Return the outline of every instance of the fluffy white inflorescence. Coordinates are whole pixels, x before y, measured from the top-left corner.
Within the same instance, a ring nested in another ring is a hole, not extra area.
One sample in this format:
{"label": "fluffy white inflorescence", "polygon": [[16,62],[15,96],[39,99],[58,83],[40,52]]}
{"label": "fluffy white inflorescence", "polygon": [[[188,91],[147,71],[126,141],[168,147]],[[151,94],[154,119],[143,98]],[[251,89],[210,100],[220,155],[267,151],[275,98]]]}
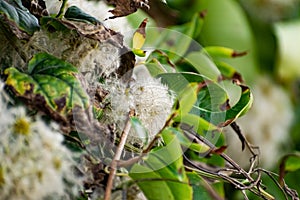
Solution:
{"label": "fluffy white inflorescence", "polygon": [[169,115],[170,115],[174,100],[174,96],[172,92],[170,92],[167,86],[162,84],[159,79],[155,79],[148,74],[144,72],[143,77],[136,78],[130,85],[128,89],[123,83],[115,81],[105,86],[110,92],[111,112],[108,117],[111,121],[118,124],[121,131],[123,127],[129,112],[131,109],[135,110],[136,115],[139,119],[148,132],[150,138],[157,134],[164,125]]}
{"label": "fluffy white inflorescence", "polygon": [[171,112],[171,109],[173,105],[173,100],[170,94],[167,86],[161,84],[160,80],[151,77],[144,79],[138,79],[136,83],[130,87],[130,95],[132,95],[132,99],[135,111],[137,116],[145,127],[149,132],[150,136],[153,136],[160,131],[163,127],[167,119]]}
{"label": "fluffy white inflorescence", "polygon": [[99,42],[88,38],[77,37],[71,34],[67,37],[61,33],[49,33],[43,30],[42,30],[35,33],[26,47],[32,55],[40,51],[47,52],[76,66],[79,70],[84,76],[89,84],[97,83],[100,76],[108,76],[112,73],[116,71],[120,65],[120,61],[119,48],[112,44],[108,42],[98,43]]}
{"label": "fluffy white inflorescence", "polygon": [[[291,103],[286,92],[267,77],[259,77],[253,89],[254,102],[250,111],[244,116],[236,121],[242,130],[242,132],[250,142],[255,146],[259,146],[260,152],[260,162],[264,167],[269,168],[273,167],[278,161],[283,153],[282,148],[283,145],[287,144],[289,137],[289,131],[293,118],[293,112]],[[229,149],[229,154],[243,166],[249,166],[249,155],[241,156],[241,142],[236,138],[238,137],[231,134],[228,137]]]}
{"label": "fluffy white inflorescence", "polygon": [[7,108],[1,83],[0,84],[0,172],[0,199],[29,200],[39,200],[47,197],[51,197],[67,199],[78,192],[79,188],[79,182],[72,173],[72,166],[73,164],[71,152],[62,144],[63,136],[55,130],[55,125],[46,125],[42,120],[38,119],[34,121],[27,116],[24,107],[11,108]]}
{"label": "fluffy white inflorescence", "polygon": [[79,63],[79,68],[80,72],[82,72],[86,80],[90,85],[98,82],[99,77],[103,76],[107,77],[113,74],[114,74],[120,65],[119,51],[116,47],[111,44],[107,43],[103,43],[97,48],[92,50],[82,59],[80,65]]}

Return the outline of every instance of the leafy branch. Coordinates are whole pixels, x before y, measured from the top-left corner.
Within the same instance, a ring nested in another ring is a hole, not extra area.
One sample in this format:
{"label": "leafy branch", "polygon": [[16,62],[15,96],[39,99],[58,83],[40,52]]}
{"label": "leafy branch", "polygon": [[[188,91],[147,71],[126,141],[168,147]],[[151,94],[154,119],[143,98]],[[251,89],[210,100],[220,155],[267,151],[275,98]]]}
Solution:
{"label": "leafy branch", "polygon": [[[253,97],[251,90],[244,82],[242,75],[233,67],[219,58],[234,58],[247,55],[247,51],[238,51],[226,47],[210,46],[202,47],[194,39],[200,36],[207,10],[194,15],[188,23],[166,29],[152,29],[153,43],[147,42],[147,18],[134,33],[131,50],[123,44],[123,35],[107,28],[98,20],[74,6],[67,8],[67,0],[63,0],[61,8],[55,17],[49,16],[45,10],[45,5],[40,5],[41,13],[32,13],[31,5],[23,6],[20,1],[0,1],[0,27],[8,46],[21,55],[24,66],[6,62],[7,53],[1,56],[1,77],[12,97],[21,102],[33,113],[31,117],[42,115],[46,120],[58,122],[67,142],[77,147],[78,152],[85,162],[80,170],[82,158],[77,158],[79,172],[90,177],[84,184],[82,197],[88,199],[89,194],[104,188],[104,200],[111,199],[114,192],[124,186],[136,184],[148,199],[224,199],[223,194],[216,189],[217,185],[214,181],[219,181],[221,189],[227,182],[240,191],[246,200],[250,192],[263,199],[272,200],[276,198],[266,190],[262,180],[264,174],[268,175],[287,199],[299,200],[298,193],[287,186],[284,179],[286,173],[300,168],[299,154],[288,155],[282,159],[279,176],[258,166],[259,156],[256,152],[258,148],[249,143],[235,121],[251,108]],[[111,57],[106,60],[106,55],[92,63],[102,67],[96,75],[95,83],[87,83],[80,68],[82,63],[73,59],[81,59],[77,52],[83,52],[81,56],[90,58],[86,51],[100,52],[95,57],[102,56],[102,45],[110,44],[111,51],[116,51],[121,63],[112,72],[104,75],[103,71],[110,68]],[[225,153],[227,147],[223,137],[222,128],[230,125],[238,136],[242,144],[242,150],[247,149],[251,154],[249,170],[244,169]],[[148,1],[136,0],[126,0],[116,1],[106,1],[115,7],[111,12],[114,18],[128,15],[143,7],[149,8]],[[150,111],[155,110],[154,115],[162,124],[153,136],[142,126],[153,122],[147,118],[142,124],[134,108]],[[154,85],[137,85],[139,79],[132,76],[136,56],[145,57],[139,64],[145,67]],[[167,114],[168,118],[163,120],[156,108],[161,108],[160,102],[149,109],[142,109],[153,102],[159,93],[167,92],[165,98],[170,97],[170,109]],[[40,43],[32,44],[36,34],[42,34],[46,41],[57,39],[66,43],[67,49],[54,48],[51,52],[50,44],[40,47]],[[230,82],[240,89],[238,101],[232,106],[224,82]],[[120,123],[118,116],[109,116],[120,114],[113,109],[112,99],[118,97],[118,103],[125,107],[126,120]],[[138,136],[147,138],[132,144],[130,139],[134,127]],[[149,89],[150,96],[137,103],[131,99],[141,97]],[[116,180],[118,169],[127,168],[122,174],[125,178],[121,180]],[[135,83],[138,87],[138,95],[132,95]],[[153,52],[143,49],[144,45],[154,47]],[[0,164],[0,184],[4,175]],[[29,49],[28,54],[23,52],[24,45]],[[118,125],[123,123],[122,131],[118,129]],[[130,75],[123,80],[125,73]],[[123,153],[125,160],[121,159]]]}

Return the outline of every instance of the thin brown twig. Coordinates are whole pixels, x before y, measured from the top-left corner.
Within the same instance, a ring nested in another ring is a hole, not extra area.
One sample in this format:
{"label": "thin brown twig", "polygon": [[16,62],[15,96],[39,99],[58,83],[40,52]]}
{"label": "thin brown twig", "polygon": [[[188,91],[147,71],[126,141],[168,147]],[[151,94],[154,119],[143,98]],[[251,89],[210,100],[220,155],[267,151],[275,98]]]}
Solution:
{"label": "thin brown twig", "polygon": [[257,167],[259,165],[259,161],[258,158],[259,160],[259,155],[253,155],[250,159],[250,166],[248,172],[248,173],[252,173],[256,166]]}
{"label": "thin brown twig", "polygon": [[120,167],[128,166],[133,164],[137,162],[143,158],[143,156],[150,152],[152,148],[160,137],[161,134],[163,130],[171,124],[175,116],[176,118],[177,113],[175,112],[174,112],[165,123],[165,124],[162,129],[158,132],[149,144],[143,151],[139,156],[131,158],[131,159],[125,161],[121,160],[118,160],[117,162],[117,166]]}
{"label": "thin brown twig", "polygon": [[[254,149],[258,149],[259,152],[259,148],[257,146],[253,146],[247,139],[242,132],[239,126],[236,122],[234,122],[230,124],[231,127],[238,136],[240,140],[242,143],[242,150],[244,150],[245,146],[246,146],[248,150],[249,150],[252,155],[251,161],[250,162],[251,164],[249,172],[251,172],[253,170],[255,163],[255,161],[257,161],[259,162],[259,160],[255,159],[258,157],[259,153],[260,152],[256,153],[254,150]],[[257,164],[258,165],[259,163],[257,163]]]}
{"label": "thin brown twig", "polygon": [[[252,178],[251,175],[252,173],[253,175],[253,171],[247,172],[242,168],[233,160],[227,155],[227,154],[223,153],[218,154],[225,160],[233,167],[237,170],[236,174],[240,174],[242,175],[249,181],[250,185],[247,186],[236,179],[218,172],[218,176],[224,180],[225,180],[231,183],[241,190],[249,190],[252,192],[265,199],[272,200],[270,199],[274,200],[274,197],[262,189],[260,184],[261,180],[261,175],[262,174],[258,173],[258,178],[256,179]],[[195,132],[192,127],[186,124],[181,124],[181,129],[187,133],[185,134],[191,134],[197,139],[201,142],[207,145],[211,150],[212,152],[217,147],[214,145],[209,141],[205,138]],[[250,146],[247,147],[251,148]],[[221,169],[220,172],[222,171]]]}
{"label": "thin brown twig", "polygon": [[111,191],[113,186],[114,176],[115,178],[118,162],[120,160],[122,152],[124,148],[131,126],[130,118],[133,116],[134,116],[134,110],[131,110],[128,115],[128,118],[122,133],[120,140],[120,142],[116,150],[116,152],[111,163],[110,167],[110,171],[108,179],[105,193],[104,200],[110,200],[111,195]]}
{"label": "thin brown twig", "polygon": [[237,189],[242,190],[250,190],[257,185],[257,184],[260,180],[260,178],[259,178],[255,181],[250,183],[250,185],[246,185],[235,178],[219,173],[219,176],[236,187]]}
{"label": "thin brown twig", "polygon": [[[190,133],[203,143],[205,144],[213,150],[216,149],[216,146],[214,145],[209,141],[194,131],[190,126],[186,124],[182,124],[181,127],[182,130],[187,131]],[[221,153],[220,156],[224,159],[231,165],[235,168],[251,182],[255,180],[250,176],[249,175],[244,169],[240,167],[237,163],[224,153]]]}

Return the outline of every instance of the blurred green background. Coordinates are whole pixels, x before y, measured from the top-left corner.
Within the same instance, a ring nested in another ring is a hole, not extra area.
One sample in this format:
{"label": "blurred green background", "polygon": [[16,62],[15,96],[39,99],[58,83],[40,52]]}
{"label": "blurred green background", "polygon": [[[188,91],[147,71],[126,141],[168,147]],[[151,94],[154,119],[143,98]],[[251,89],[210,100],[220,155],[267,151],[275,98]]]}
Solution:
{"label": "blurred green background", "polygon": [[[136,28],[146,14],[150,16],[149,26],[155,24],[162,27],[166,27],[188,23],[196,12],[204,16],[204,23],[200,34],[194,39],[203,46],[224,46],[240,51],[247,51],[247,56],[231,59],[223,59],[228,63],[237,68],[244,78],[247,84],[253,89],[254,97],[254,103],[253,108],[248,115],[238,121],[244,133],[250,142],[260,146],[262,166],[278,174],[280,160],[285,154],[300,151],[300,25],[300,0],[294,0],[171,0],[167,0],[166,4],[159,0],[153,0],[149,2],[152,9],[146,10],[147,14],[140,11],[128,17],[130,21]],[[300,194],[300,170],[286,174],[286,182],[291,188],[296,189]],[[282,194],[269,178],[265,177],[264,183],[275,195],[276,199],[283,199]],[[230,144],[235,146],[234,137],[228,133],[227,139],[229,144],[228,152],[242,164],[246,161],[233,154],[237,149],[230,150]],[[240,192],[233,193],[234,189],[227,185],[226,190],[232,194],[227,198],[234,199],[242,199]],[[250,199],[256,199],[250,195]]]}

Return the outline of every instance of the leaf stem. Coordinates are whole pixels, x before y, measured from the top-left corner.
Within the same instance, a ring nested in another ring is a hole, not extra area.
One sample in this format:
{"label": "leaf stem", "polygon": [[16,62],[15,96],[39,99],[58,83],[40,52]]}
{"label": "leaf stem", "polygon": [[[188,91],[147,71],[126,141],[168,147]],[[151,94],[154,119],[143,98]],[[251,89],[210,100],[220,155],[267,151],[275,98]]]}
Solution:
{"label": "leaf stem", "polygon": [[59,12],[56,16],[56,18],[62,18],[62,17],[64,13],[64,11],[66,7],[68,0],[63,0],[63,2],[60,8]]}

